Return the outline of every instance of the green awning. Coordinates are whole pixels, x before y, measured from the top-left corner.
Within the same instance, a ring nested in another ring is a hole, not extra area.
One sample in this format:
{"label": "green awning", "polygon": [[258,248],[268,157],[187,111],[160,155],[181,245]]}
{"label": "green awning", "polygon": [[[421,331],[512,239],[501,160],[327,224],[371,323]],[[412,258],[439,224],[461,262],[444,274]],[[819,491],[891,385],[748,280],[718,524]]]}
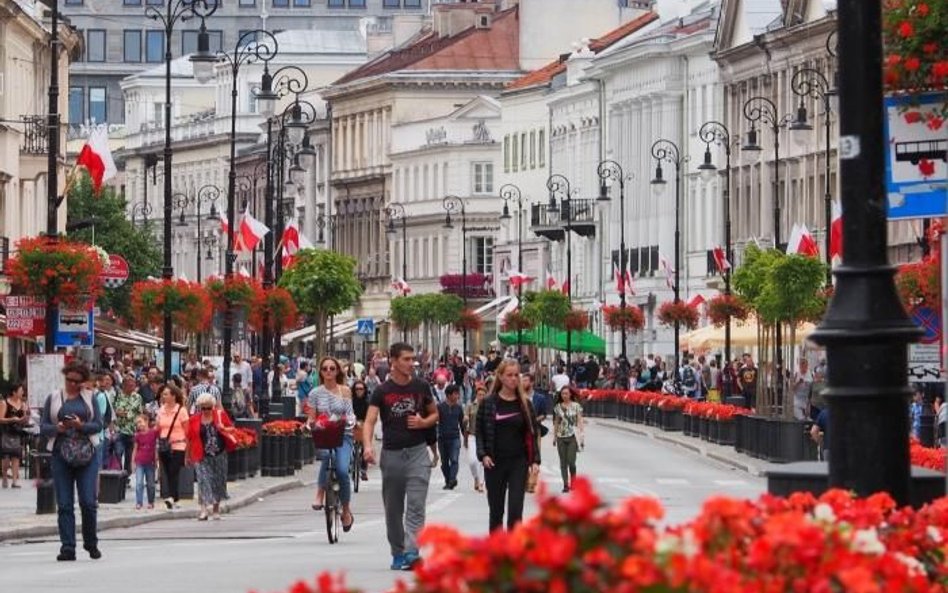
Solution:
{"label": "green awning", "polygon": [[[566,351],[567,331],[540,326],[522,332],[521,343],[527,345],[535,345]],[[605,340],[589,331],[572,331],[571,336],[571,351],[588,353],[605,356],[606,351]],[[498,333],[498,340],[505,345],[516,345],[518,340],[518,331]]]}
{"label": "green awning", "polygon": [[[526,345],[534,345],[538,343],[538,328],[532,328],[528,330],[523,330],[520,334],[520,343]],[[508,332],[503,332],[498,334],[498,340],[504,345],[516,345],[518,342],[518,331],[510,331]]]}

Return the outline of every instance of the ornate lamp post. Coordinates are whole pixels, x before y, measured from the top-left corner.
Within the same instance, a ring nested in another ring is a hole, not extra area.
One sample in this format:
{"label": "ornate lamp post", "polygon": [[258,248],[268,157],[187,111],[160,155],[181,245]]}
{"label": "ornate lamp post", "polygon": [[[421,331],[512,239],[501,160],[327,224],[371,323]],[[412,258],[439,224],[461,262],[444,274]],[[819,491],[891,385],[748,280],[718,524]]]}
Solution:
{"label": "ornate lamp post", "polygon": [[[625,273],[628,265],[626,251],[624,222],[625,222],[624,210],[625,194],[625,177],[622,167],[616,162],[612,160],[604,160],[597,166],[597,173],[600,179],[600,191],[597,200],[600,204],[604,205],[610,201],[608,182],[619,182],[619,195],[620,215],[619,219],[620,239],[619,273],[623,279],[623,289],[620,293],[620,308],[624,311],[627,305],[626,300],[626,292],[628,288],[625,284]],[[627,333],[624,324],[621,330],[621,352],[622,358],[627,360]]]}
{"label": "ornate lamp post", "polygon": [[[571,239],[572,233],[573,211],[571,204],[571,192],[569,179],[560,174],[551,174],[546,183],[549,197],[546,209],[551,213],[560,212],[561,221],[565,224],[565,231],[567,250],[567,272],[566,283],[568,301],[571,307],[572,287],[572,276]],[[572,330],[566,329],[566,365],[567,373],[571,375]]]}
{"label": "ornate lamp post", "polygon": [[141,216],[142,224],[147,224],[148,218],[153,212],[152,206],[146,201],[134,203],[131,209],[132,224],[136,226],[138,217]]}
{"label": "ornate lamp post", "polygon": [[[667,183],[663,176],[662,162],[666,162],[675,166],[675,221],[674,244],[674,303],[680,303],[680,256],[681,242],[680,238],[681,174],[681,167],[683,160],[679,147],[674,142],[664,139],[658,139],[651,147],[651,155],[656,161],[656,167],[655,176],[651,183],[656,190],[661,192]],[[679,374],[680,354],[679,336],[680,332],[680,323],[676,320],[674,327],[674,375],[677,379]]]}
{"label": "ornate lamp post", "polygon": [[175,194],[175,200],[174,205],[176,209],[180,209],[178,227],[187,227],[186,210],[192,206],[196,206],[197,236],[197,249],[195,254],[197,278],[198,283],[203,282],[201,259],[201,248],[204,238],[202,231],[202,218],[203,207],[207,204],[211,205],[207,216],[207,221],[217,221],[219,216],[215,203],[222,193],[219,187],[210,184],[206,184],[200,188],[195,195]]}
{"label": "ornate lamp post", "polygon": [[[453,229],[452,212],[459,214],[461,219],[461,229],[462,239],[461,243],[462,265],[462,298],[465,310],[467,309],[467,231],[466,210],[463,200],[457,196],[449,195],[443,198],[442,204],[443,208],[446,212],[444,224],[444,229]],[[465,326],[463,333],[463,356],[465,360],[468,355],[468,332]]]}
{"label": "ornate lamp post", "polygon": [[[173,207],[172,200],[172,158],[171,135],[172,117],[171,88],[172,36],[176,25],[195,17],[201,18],[205,37],[205,51],[209,46],[209,40],[203,25],[205,19],[213,14],[218,6],[218,1],[200,0],[167,0],[163,12],[159,6],[146,6],[145,13],[147,17],[161,24],[164,32],[165,90],[164,118],[165,132],[163,155],[164,176],[163,181],[164,222],[163,227],[163,259],[162,278],[169,281],[173,276],[172,253],[171,244]],[[172,371],[172,320],[170,314],[165,314],[163,321],[163,371],[166,377],[170,378]],[[227,390],[229,390],[229,381],[225,381]],[[199,34],[199,49],[202,38]]]}
{"label": "ornate lamp post", "polygon": [[[504,205],[500,220],[507,222],[512,218],[510,212],[509,206],[511,202],[515,202],[517,210],[517,269],[519,273],[523,274],[523,252],[522,245],[523,223],[523,202],[522,193],[519,187],[513,184],[509,183],[502,186],[499,191],[500,196],[504,201]],[[518,361],[522,356],[522,345],[523,331],[522,327],[518,327],[517,334],[517,351]],[[518,307],[522,307],[522,282],[518,282],[517,287]]]}
{"label": "ornate lamp post", "polygon": [[[228,183],[227,190],[227,220],[231,229],[235,229],[236,153],[237,88],[239,71],[244,64],[260,62],[266,63],[272,60],[278,51],[278,44],[272,33],[262,30],[244,32],[239,38],[232,53],[212,54],[209,50],[209,37],[203,17],[198,36],[198,52],[190,57],[194,67],[194,73],[199,82],[208,82],[213,74],[214,65],[223,61],[229,66],[232,81],[231,96],[230,141]],[[233,327],[233,313],[228,305],[224,312],[223,329],[223,375],[222,404],[225,409],[230,409],[232,388],[230,371]],[[227,237],[225,260],[225,278],[231,278],[236,257],[234,250],[234,232]],[[215,9],[218,2],[214,2]]]}
{"label": "ornate lamp post", "polygon": [[[734,261],[731,249],[731,231],[730,200],[729,195],[731,176],[731,137],[729,129],[722,123],[712,120],[703,124],[698,132],[699,137],[706,145],[703,163],[697,167],[703,177],[707,179],[713,177],[718,168],[712,162],[710,146],[713,143],[724,147],[726,159],[725,170],[725,186],[722,193],[723,201],[724,235],[724,253],[728,262]],[[725,347],[724,360],[727,364],[731,359],[731,324],[729,318],[725,328]],[[722,271],[725,285],[725,295],[731,295],[731,277],[732,269],[729,267]]]}
{"label": "ornate lamp post", "polygon": [[[399,219],[401,224],[402,246],[402,268],[401,273],[403,282],[407,281],[407,213],[403,204],[399,203],[391,203],[385,210],[388,217],[388,222],[386,228],[386,233],[389,239],[393,240],[397,233],[394,220]],[[402,328],[402,338],[404,342],[408,342],[408,332],[407,328]]]}

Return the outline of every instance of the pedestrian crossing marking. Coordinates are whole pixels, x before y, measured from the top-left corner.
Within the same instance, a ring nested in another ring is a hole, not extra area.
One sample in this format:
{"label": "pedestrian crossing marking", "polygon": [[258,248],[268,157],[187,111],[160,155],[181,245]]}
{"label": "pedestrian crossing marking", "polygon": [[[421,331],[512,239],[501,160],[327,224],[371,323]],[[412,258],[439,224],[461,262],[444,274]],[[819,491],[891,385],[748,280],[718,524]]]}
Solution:
{"label": "pedestrian crossing marking", "polygon": [[682,478],[656,478],[655,482],[660,485],[673,486],[685,486],[689,484],[689,480]]}
{"label": "pedestrian crossing marking", "polygon": [[736,479],[725,479],[723,480],[714,480],[713,483],[718,486],[727,487],[742,487],[750,485],[746,480]]}

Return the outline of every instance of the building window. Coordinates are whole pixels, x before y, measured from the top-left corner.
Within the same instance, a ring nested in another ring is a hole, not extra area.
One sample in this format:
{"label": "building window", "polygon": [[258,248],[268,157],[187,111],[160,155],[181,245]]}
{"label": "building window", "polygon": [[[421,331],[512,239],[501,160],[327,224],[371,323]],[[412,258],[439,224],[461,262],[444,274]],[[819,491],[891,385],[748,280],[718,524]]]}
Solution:
{"label": "building window", "polygon": [[293,6],[297,7],[310,7],[311,5],[311,0],[294,0]]}
{"label": "building window", "polygon": [[352,8],[365,8],[366,6],[366,1],[364,0],[349,0],[349,7]]}
{"label": "building window", "polygon": [[289,0],[272,0],[272,6],[275,7],[289,7]]}
{"label": "building window", "polygon": [[146,31],[146,62],[162,62],[164,58],[164,53],[165,49],[164,44],[165,40],[164,31],[156,30]]}
{"label": "building window", "polygon": [[510,160],[511,164],[511,168],[513,172],[519,171],[518,166],[519,161],[518,156],[518,135],[514,134],[511,139],[511,156]]}
{"label": "building window", "polygon": [[164,6],[164,4],[165,0],[146,0],[146,5],[159,6]]}
{"label": "building window", "polygon": [[473,237],[471,240],[471,247],[473,251],[474,273],[488,275],[493,273],[493,254],[494,246],[492,237]]}
{"label": "building window", "polygon": [[105,62],[106,58],[106,31],[99,29],[91,29],[86,31],[86,60],[89,62]]}
{"label": "building window", "polygon": [[527,170],[527,133],[521,133],[520,138],[520,166],[521,170]]}
{"label": "building window", "polygon": [[242,47],[257,40],[257,34],[256,30],[240,30],[238,33],[238,42],[240,45]]}
{"label": "building window", "polygon": [[529,158],[530,168],[532,169],[536,168],[536,135],[535,131],[531,130],[529,137]]}
{"label": "building window", "polygon": [[[141,0],[124,0],[122,5],[129,6],[140,6],[141,4]],[[66,3],[69,4],[69,2]]]}
{"label": "building window", "polygon": [[404,0],[404,7],[407,8],[421,8],[421,0]]}
{"label": "building window", "polygon": [[107,122],[107,95],[105,87],[89,87],[89,102],[88,111],[90,120],[98,124]]}
{"label": "building window", "polygon": [[69,123],[76,124],[82,123],[84,118],[83,114],[84,92],[83,87],[69,87],[68,109],[69,107],[68,119]]}
{"label": "building window", "polygon": [[327,5],[330,8],[344,8],[345,6],[345,0],[328,0]]}
{"label": "building window", "polygon": [[65,5],[69,6],[70,5],[81,5],[83,4],[83,0],[65,0]]}
{"label": "building window", "polygon": [[504,172],[509,174],[510,170],[510,135],[505,135],[503,143],[503,152]]}
{"label": "building window", "polygon": [[123,34],[123,61],[127,63],[138,63],[142,61],[142,32],[139,30],[125,30]]}
{"label": "building window", "polygon": [[383,8],[400,8],[401,4],[401,0],[383,0]]}
{"label": "building window", "polygon": [[493,194],[493,163],[487,162],[473,163],[473,194]]}
{"label": "building window", "polygon": [[256,3],[256,0],[239,0],[239,6],[242,7],[255,7]]}
{"label": "building window", "polygon": [[538,156],[538,166],[545,167],[545,157],[546,147],[545,130],[541,129],[538,133],[538,144],[537,148]]}
{"label": "building window", "polygon": [[[196,30],[184,30],[181,38],[182,46],[182,55],[188,55],[198,52],[198,38],[199,32]],[[212,53],[216,53],[221,51],[222,47],[223,35],[221,30],[208,30],[209,40],[209,48]]]}

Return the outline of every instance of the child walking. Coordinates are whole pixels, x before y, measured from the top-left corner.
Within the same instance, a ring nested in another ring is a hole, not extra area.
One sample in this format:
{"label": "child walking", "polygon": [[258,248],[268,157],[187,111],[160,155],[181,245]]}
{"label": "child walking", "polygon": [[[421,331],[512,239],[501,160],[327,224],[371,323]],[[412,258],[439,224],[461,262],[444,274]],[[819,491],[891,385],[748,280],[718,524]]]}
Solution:
{"label": "child walking", "polygon": [[154,509],[155,491],[155,477],[157,458],[157,451],[158,429],[147,415],[141,414],[137,420],[134,441],[133,459],[135,468],[136,484],[135,490],[136,498],[136,510],[142,509],[144,491],[147,486],[148,504],[148,510]]}

